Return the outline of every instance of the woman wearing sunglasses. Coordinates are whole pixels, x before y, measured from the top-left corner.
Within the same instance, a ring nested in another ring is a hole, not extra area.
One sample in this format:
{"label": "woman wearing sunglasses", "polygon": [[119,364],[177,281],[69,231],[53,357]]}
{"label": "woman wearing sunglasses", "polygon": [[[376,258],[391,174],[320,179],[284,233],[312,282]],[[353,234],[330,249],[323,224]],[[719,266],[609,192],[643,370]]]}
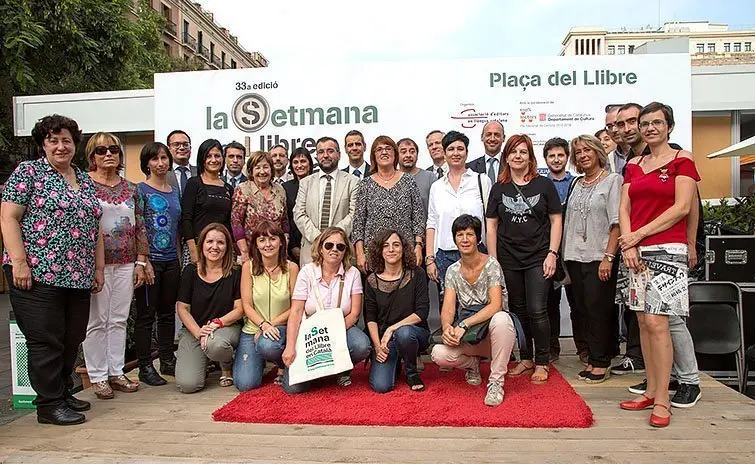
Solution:
{"label": "woman wearing sunglasses", "polygon": [[[320,297],[326,307],[332,308],[339,307],[344,313],[347,344],[352,361],[355,365],[367,358],[371,351],[370,341],[366,334],[356,326],[361,313],[363,288],[359,271],[350,264],[353,250],[343,229],[336,227],[327,227],[314,241],[312,247],[312,262],[304,266],[299,273],[293,293],[287,328],[287,342],[282,358],[286,366],[291,366],[296,356],[296,341],[304,312],[310,317],[317,310],[318,304],[313,288],[317,285]],[[311,389],[312,382],[289,385],[287,368],[283,376],[283,389],[290,394],[300,393]],[[338,385],[345,387],[351,385],[351,372],[345,372],[336,377]]]}
{"label": "woman wearing sunglasses", "polygon": [[100,132],[91,137],[86,146],[89,163],[90,177],[94,182],[96,195],[103,213],[100,224],[103,232],[105,255],[105,284],[102,292],[92,296],[86,338],[82,344],[87,370],[96,396],[101,399],[114,399],[114,391],[135,392],[139,385],[124,375],[126,335],[126,323],[129,315],[134,289],[146,283],[151,284],[145,271],[149,250],[143,218],[143,202],[134,184],[119,175],[124,168],[121,142],[112,134]]}

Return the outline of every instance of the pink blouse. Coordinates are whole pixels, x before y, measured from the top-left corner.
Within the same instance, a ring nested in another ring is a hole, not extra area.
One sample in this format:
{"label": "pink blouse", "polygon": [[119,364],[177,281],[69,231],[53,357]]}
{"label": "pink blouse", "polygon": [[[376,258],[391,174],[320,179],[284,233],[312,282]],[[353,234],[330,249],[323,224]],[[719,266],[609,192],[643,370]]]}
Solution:
{"label": "pink blouse", "polygon": [[343,294],[341,300],[341,308],[345,318],[351,311],[351,295],[364,293],[360,274],[356,267],[352,266],[347,271],[342,264],[336,275],[329,284],[323,280],[321,267],[315,263],[308,263],[299,272],[291,300],[305,301],[305,313],[310,317],[317,309],[317,302],[311,286],[317,285],[325,308],[334,308],[337,304],[340,277],[344,278]]}

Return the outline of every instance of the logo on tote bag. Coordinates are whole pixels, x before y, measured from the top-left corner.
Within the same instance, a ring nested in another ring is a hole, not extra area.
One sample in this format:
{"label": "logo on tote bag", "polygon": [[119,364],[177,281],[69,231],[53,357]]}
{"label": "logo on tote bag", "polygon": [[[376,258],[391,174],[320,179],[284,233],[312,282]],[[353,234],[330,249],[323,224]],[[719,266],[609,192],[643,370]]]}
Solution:
{"label": "logo on tote bag", "polygon": [[308,369],[312,369],[330,366],[334,364],[332,349],[327,327],[320,328],[313,326],[305,336],[305,349],[306,365]]}

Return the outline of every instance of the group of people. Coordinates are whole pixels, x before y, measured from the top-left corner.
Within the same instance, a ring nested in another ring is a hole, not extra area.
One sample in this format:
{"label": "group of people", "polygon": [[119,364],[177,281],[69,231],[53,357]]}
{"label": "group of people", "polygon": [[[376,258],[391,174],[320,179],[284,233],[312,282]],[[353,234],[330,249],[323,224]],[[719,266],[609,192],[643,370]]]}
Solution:
{"label": "group of people", "polygon": [[[195,167],[189,164],[193,144],[188,133],[175,129],[164,144],[155,141],[142,147],[139,166],[147,179],[137,185],[123,178],[123,147],[115,134],[97,133],[87,142],[88,174],[70,163],[82,134],[74,120],[57,115],[42,118],[31,132],[43,156],[19,165],[6,184],[1,211],[5,272],[12,283],[11,303],[29,348],[29,368],[39,423],[80,424],[90,404],[71,395],[70,374],[80,343],[95,395],[105,400],[140,387],[123,373],[127,318],[133,296],[136,301],[135,341],[141,382],[162,386],[170,375],[184,394],[202,390],[210,363],[220,365],[220,386],[235,386],[241,391],[261,387],[267,363],[276,370],[274,382],[291,394],[306,391],[330,379],[290,384],[288,371],[295,358],[301,320],[326,307],[342,310],[349,354],[354,364],[370,358],[370,387],[379,394],[393,390],[400,372],[412,391],[424,391],[419,358],[427,349],[439,367],[463,369],[468,384],[481,385],[480,360],[491,359],[484,404],[497,407],[504,399],[504,376],[528,376],[534,385],[548,382],[550,362],[559,356],[559,303],[563,285],[570,303],[575,343],[586,366],[578,377],[588,383],[604,382],[612,371],[639,371],[637,345],[648,378],[631,390],[641,395],[620,405],[625,409],[653,408],[649,423],[661,427],[669,424],[672,359],[678,377],[677,396],[685,385],[695,386],[693,405],[700,397],[695,378],[694,353],[683,317],[687,315],[686,269],[694,260],[697,174],[691,154],[668,142],[675,123],[671,107],[655,102],[644,107],[632,103],[607,109],[605,129],[595,134],[547,141],[542,153],[550,175],[539,175],[532,140],[522,133],[507,138],[499,121],[485,123],[480,137],[486,154],[469,162],[469,137],[459,132],[431,131],[425,141],[434,164],[425,170],[417,167],[419,147],[414,140],[377,136],[365,162],[365,136],[355,129],[345,135],[348,167],[340,171],[341,148],[337,139],[322,136],[316,143],[317,170],[308,149],[298,148],[289,156],[285,145],[247,154],[244,145],[207,139],[198,146]],[[611,359],[618,354],[619,328],[617,302],[625,303],[628,329],[627,360],[611,369]],[[430,336],[428,285],[437,285],[441,300],[439,332]],[[152,335],[156,324],[160,373],[153,364]],[[343,388],[351,384],[350,371],[331,379]],[[520,361],[507,369],[515,343],[519,348]],[[182,323],[174,354],[175,314]],[[628,285],[616,285],[625,273]]]}

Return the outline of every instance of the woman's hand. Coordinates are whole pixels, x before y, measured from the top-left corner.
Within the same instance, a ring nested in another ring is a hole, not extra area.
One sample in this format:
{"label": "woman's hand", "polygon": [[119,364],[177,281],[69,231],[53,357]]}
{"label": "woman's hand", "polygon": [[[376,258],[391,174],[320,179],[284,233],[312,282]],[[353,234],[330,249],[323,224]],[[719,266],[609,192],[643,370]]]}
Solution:
{"label": "woman's hand", "polygon": [[698,260],[695,243],[691,245],[688,245],[688,265],[689,269],[690,269],[694,268],[697,264]]}
{"label": "woman's hand", "polygon": [[147,261],[147,264],[145,268],[145,283],[148,285],[153,285],[155,281],[155,274],[154,269],[150,261]]}
{"label": "woman's hand", "polygon": [[636,246],[644,237],[639,231],[630,232],[626,234],[621,235],[618,240],[622,250],[623,251]]}
{"label": "woman's hand", "polygon": [[640,258],[638,250],[633,247],[623,251],[623,257],[626,267],[636,272],[640,272],[643,267],[642,262]]}
{"label": "woman's hand", "polygon": [[191,247],[190,245],[189,249],[190,253],[190,259],[192,263],[196,264],[199,260],[199,256],[198,251],[196,247]]}
{"label": "woman's hand", "polygon": [[422,244],[416,244],[415,247],[415,265],[419,268],[422,264],[423,247]]}
{"label": "woman's hand", "polygon": [[201,336],[199,340],[200,342],[200,346],[202,350],[206,350],[207,346],[207,336]]}
{"label": "woman's hand", "polygon": [[287,367],[290,367],[295,360],[296,354],[295,348],[292,343],[288,343],[285,348],[282,355],[282,360]]}
{"label": "woman's hand", "polygon": [[[457,346],[460,344],[461,336],[463,336],[463,329],[456,327],[451,326],[447,326],[443,331],[442,340],[445,345],[450,346]],[[461,331],[461,335],[456,335],[458,334],[457,329]]]}
{"label": "woman's hand", "polygon": [[388,353],[389,347],[390,342],[394,332],[394,328],[390,327],[388,328],[387,328],[382,337],[380,341],[380,348],[387,353]]}
{"label": "woman's hand", "polygon": [[426,269],[428,277],[432,280],[436,282],[439,282],[439,274],[438,269],[436,263],[433,261],[428,264],[427,263]]}
{"label": "woman's hand", "polygon": [[368,272],[367,265],[366,257],[364,252],[362,251],[357,250],[357,267],[361,272],[365,274]]}
{"label": "woman's hand", "polygon": [[381,345],[374,348],[376,349],[375,350],[376,356],[376,361],[382,363],[386,361],[387,361],[389,352],[388,350],[384,350]]}
{"label": "woman's hand", "polygon": [[97,294],[103,289],[105,280],[104,272],[104,268],[96,269],[95,270],[93,287],[91,291],[92,294]]}
{"label": "woman's hand", "polygon": [[17,288],[23,290],[30,290],[32,286],[32,273],[26,261],[16,264],[15,262],[12,267],[13,285]]}
{"label": "woman's hand", "polygon": [[613,265],[614,264],[610,262],[604,257],[602,261],[600,262],[598,270],[598,276],[601,281],[605,282],[609,280],[611,276]]}
{"label": "woman's hand", "polygon": [[265,326],[263,323],[262,336],[266,338],[277,341],[280,340],[280,333],[278,329],[272,324],[269,323]]}
{"label": "woman's hand", "polygon": [[555,273],[557,256],[553,253],[549,252],[546,258],[543,263],[543,278],[547,279],[551,278]]}
{"label": "woman's hand", "polygon": [[140,265],[135,265],[134,275],[133,280],[133,284],[135,289],[141,287],[146,281],[146,277],[145,268]]}

